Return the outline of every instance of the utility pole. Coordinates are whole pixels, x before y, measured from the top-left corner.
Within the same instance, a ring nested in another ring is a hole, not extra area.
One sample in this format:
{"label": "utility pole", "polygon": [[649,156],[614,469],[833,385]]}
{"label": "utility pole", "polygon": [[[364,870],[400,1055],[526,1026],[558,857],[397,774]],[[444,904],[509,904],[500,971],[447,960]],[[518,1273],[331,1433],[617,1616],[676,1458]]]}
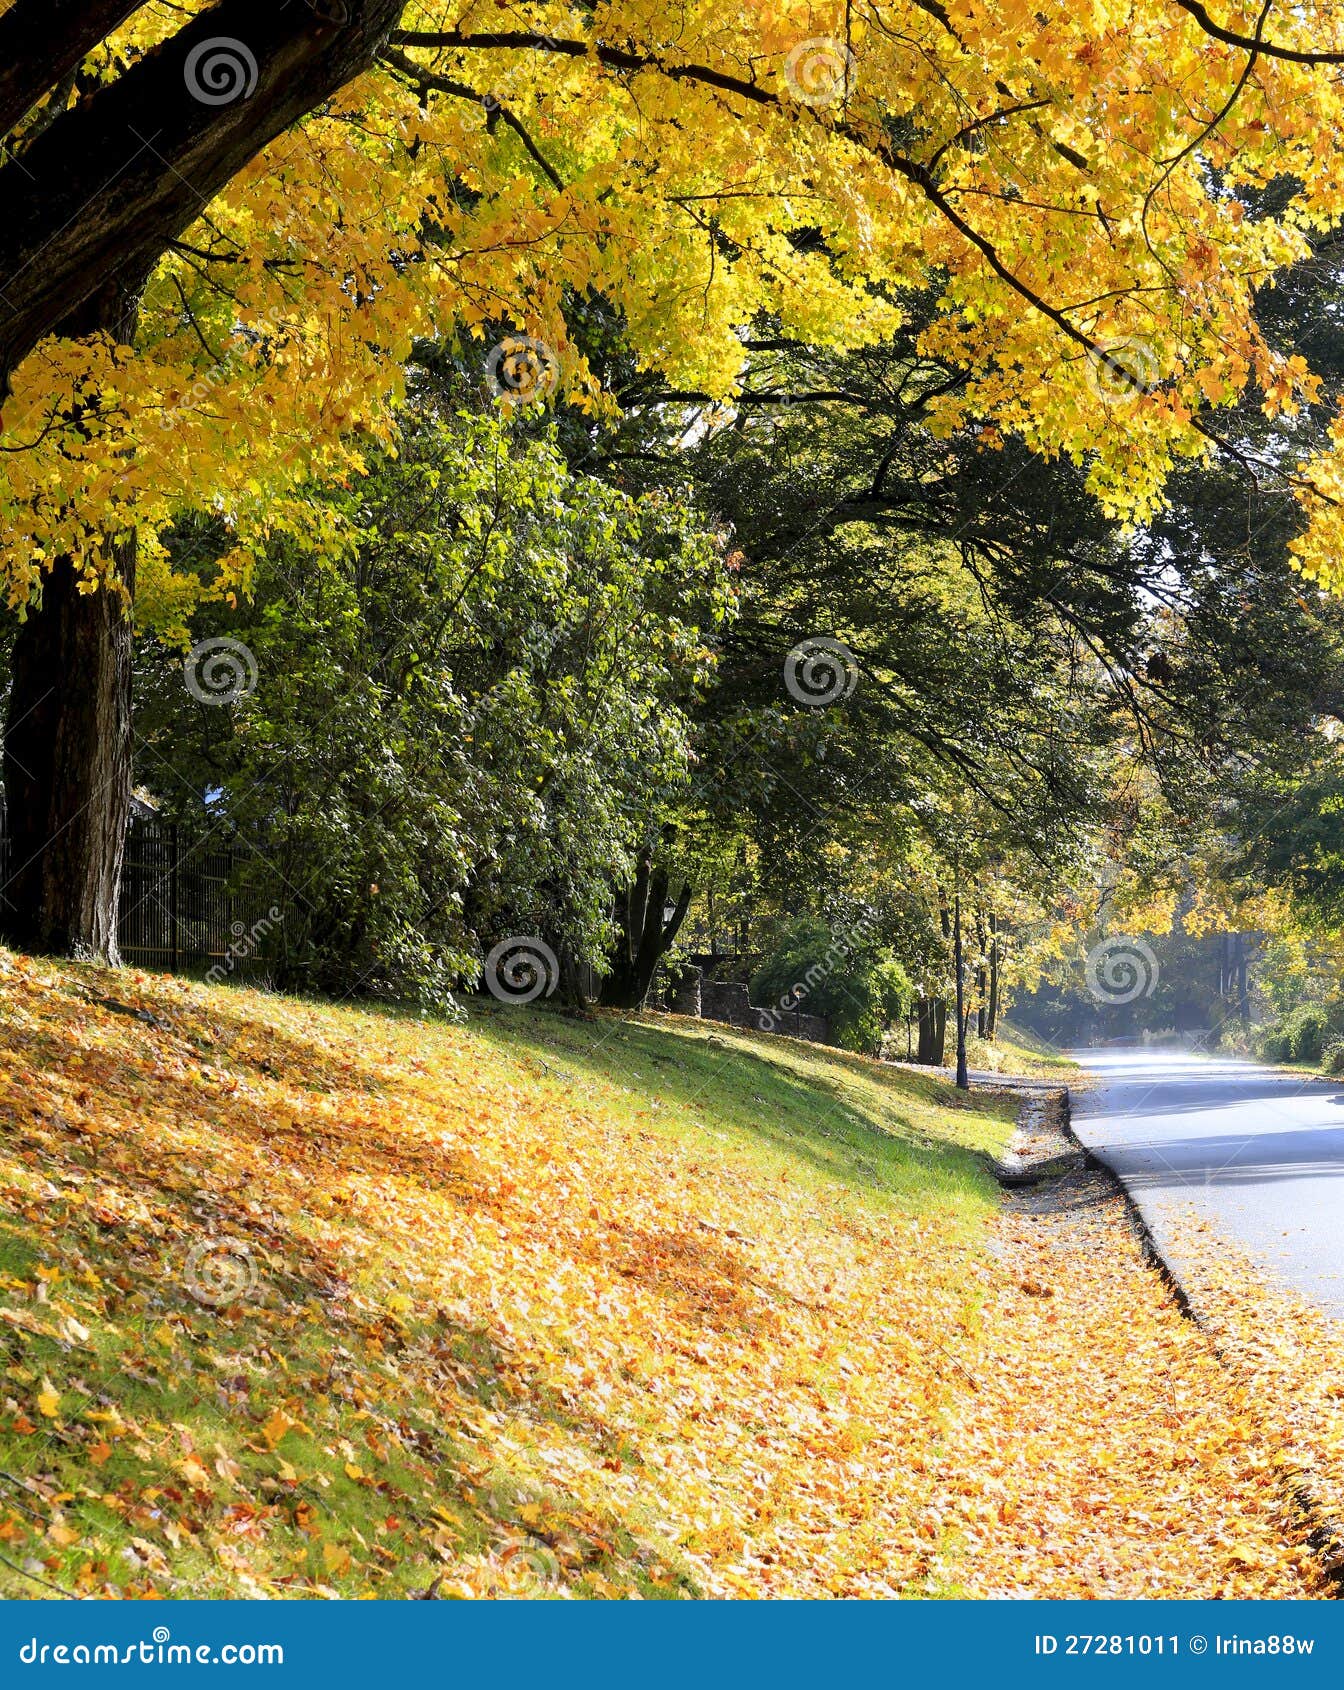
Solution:
{"label": "utility pole", "polygon": [[954,959],[956,1002],[956,1085],[959,1089],[969,1090],[969,1078],[966,1047],[966,1017],[964,1005],[964,966],[962,934],[961,893],[958,879],[954,900]]}

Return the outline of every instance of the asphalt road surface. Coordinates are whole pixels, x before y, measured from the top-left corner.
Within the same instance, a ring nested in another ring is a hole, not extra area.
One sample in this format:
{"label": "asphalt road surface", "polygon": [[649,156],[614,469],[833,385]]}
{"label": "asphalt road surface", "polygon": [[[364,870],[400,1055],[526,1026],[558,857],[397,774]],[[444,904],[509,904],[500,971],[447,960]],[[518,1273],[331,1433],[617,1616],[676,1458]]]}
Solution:
{"label": "asphalt road surface", "polygon": [[1179,1051],[1107,1048],[1073,1053],[1093,1077],[1090,1085],[1072,1090],[1072,1122],[1079,1139],[1111,1166],[1135,1199],[1164,1257],[1180,1277],[1180,1235],[1193,1209],[1260,1266],[1339,1317],[1344,1319],[1344,1081],[1309,1081],[1246,1062],[1210,1058]]}

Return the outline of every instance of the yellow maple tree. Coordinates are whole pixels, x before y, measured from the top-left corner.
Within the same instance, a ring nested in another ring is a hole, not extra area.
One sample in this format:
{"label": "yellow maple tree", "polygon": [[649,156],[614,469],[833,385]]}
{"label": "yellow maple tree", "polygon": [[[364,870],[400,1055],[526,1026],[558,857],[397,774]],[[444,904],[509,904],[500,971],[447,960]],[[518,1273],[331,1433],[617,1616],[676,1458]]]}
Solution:
{"label": "yellow maple tree", "polygon": [[[223,510],[246,546],[295,512],[279,495],[301,477],[358,462],[359,440],[384,434],[414,337],[511,325],[543,342],[543,382],[594,400],[592,379],[564,330],[564,297],[597,289],[623,310],[638,353],[678,382],[726,396],[743,364],[742,325],[768,309],[791,335],[819,344],[862,345],[896,324],[903,288],[941,285],[944,305],[928,343],[969,371],[967,384],[938,402],[940,426],[986,416],[1045,451],[1089,455],[1096,492],[1127,517],[1150,510],[1174,461],[1216,449],[1216,412],[1254,385],[1269,410],[1290,410],[1315,389],[1305,360],[1271,352],[1254,323],[1253,292],[1306,252],[1307,231],[1336,219],[1344,189],[1334,151],[1319,144],[1340,113],[1336,79],[1290,55],[1344,54],[1344,25],[1328,6],[1233,8],[1215,31],[1200,8],[1166,0],[1081,6],[903,0],[885,6],[693,5],[670,17],[651,5],[525,6],[410,7],[372,68],[262,149],[164,250],[140,305],[133,353],[109,336],[44,338],[13,371],[5,419],[6,590],[20,602],[60,552],[96,572],[111,559],[100,537],[132,526],[152,560],[158,536],[184,502]],[[99,50],[91,106],[121,67],[173,45],[180,9],[142,7]],[[1313,513],[1302,561],[1328,574],[1344,445],[1298,478]],[[246,43],[222,41],[194,67],[209,98],[245,108],[258,66]],[[1297,187],[1274,216],[1257,211],[1259,191],[1287,178]]]}
{"label": "yellow maple tree", "polygon": [[[92,0],[49,22],[38,0],[14,0],[0,16],[0,117],[12,154],[0,173],[0,381],[8,386],[0,442],[1,581],[16,606],[63,580],[69,616],[96,618],[78,599],[113,577],[128,594],[134,543],[142,617],[181,634],[198,586],[169,570],[163,537],[185,507],[210,511],[232,537],[215,590],[245,590],[254,549],[279,528],[322,547],[332,536],[298,489],[313,478],[357,472],[370,442],[387,440],[415,339],[466,333],[491,346],[492,391],[508,403],[558,390],[591,406],[604,402],[565,325],[565,300],[597,292],[618,308],[641,361],[707,394],[730,396],[745,357],[743,327],[770,313],[784,334],[817,344],[862,347],[891,331],[912,288],[941,295],[925,345],[966,372],[931,408],[934,427],[949,431],[971,419],[1084,462],[1106,508],[1129,520],[1153,510],[1177,461],[1245,448],[1219,432],[1219,411],[1254,393],[1270,414],[1291,414],[1318,391],[1305,359],[1273,349],[1256,324],[1255,299],[1344,209],[1344,167],[1326,138],[1338,127],[1344,19],[1326,0],[1225,0],[1217,14],[1198,0],[846,0],[846,4],[565,2],[318,0],[273,15],[249,0],[190,7]],[[1316,461],[1277,468],[1307,509],[1297,557],[1305,572],[1333,582],[1344,536],[1344,424]],[[93,627],[79,665],[108,670],[118,695],[115,615]],[[73,818],[43,804],[53,836]],[[44,685],[50,658],[20,667]]]}

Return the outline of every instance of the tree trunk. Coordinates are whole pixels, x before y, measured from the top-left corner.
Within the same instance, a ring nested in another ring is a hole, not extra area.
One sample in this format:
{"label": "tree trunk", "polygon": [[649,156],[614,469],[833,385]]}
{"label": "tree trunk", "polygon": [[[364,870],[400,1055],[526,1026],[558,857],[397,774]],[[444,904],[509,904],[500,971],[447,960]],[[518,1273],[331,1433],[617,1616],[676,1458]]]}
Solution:
{"label": "tree trunk", "polygon": [[1000,988],[999,965],[999,942],[996,915],[992,911],[989,916],[990,945],[989,958],[989,1000],[987,1020],[987,1038],[991,1043],[996,1039],[999,1008]]}
{"label": "tree trunk", "polygon": [[[933,999],[932,1012],[932,1038],[930,1060],[932,1065],[941,1067],[945,1065],[946,1055],[946,1031],[947,1001],[942,998]],[[953,935],[951,911],[948,897],[944,888],[940,885],[937,892],[939,922],[944,942],[950,941]]]}
{"label": "tree trunk", "polygon": [[561,996],[566,1005],[582,1014],[590,1011],[590,999],[587,987],[587,970],[577,962],[571,948],[566,945],[560,947],[559,960]]}
{"label": "tree trunk", "polygon": [[[44,584],[42,603],[20,627],[15,644],[3,763],[11,867],[1,917],[6,935],[19,948],[118,963],[117,904],[131,786],[131,625],[127,599],[115,586],[81,594],[69,559],[60,559]],[[127,594],[133,589],[133,544],[128,544],[118,572]]]}
{"label": "tree trunk", "polygon": [[916,1017],[917,1039],[915,1060],[921,1064],[928,1063],[931,1059],[930,1055],[932,1044],[932,1000],[921,995],[917,1001],[915,1013]]}
{"label": "tree trunk", "polygon": [[631,1009],[641,1008],[648,994],[658,963],[672,946],[690,905],[691,887],[688,881],[683,887],[670,917],[663,916],[670,876],[664,868],[653,868],[648,856],[641,858],[634,883],[616,900],[615,913],[618,938],[599,992],[599,1001],[603,1006]]}
{"label": "tree trunk", "polygon": [[941,1000],[929,997],[920,997],[917,1007],[917,1022],[918,1038],[916,1059],[920,1064],[941,1065],[943,1048],[943,1027],[945,1008]]}
{"label": "tree trunk", "polygon": [[955,1010],[956,1014],[955,1044],[956,1064],[956,1086],[963,1090],[969,1090],[969,1084],[966,1039],[967,1012],[965,1005],[965,988],[961,896],[958,890],[955,899],[954,935]]}
{"label": "tree trunk", "polygon": [[[131,787],[131,693],[135,547],[133,534],[106,542],[115,566],[115,583],[80,593],[80,579],[68,558],[58,559],[43,582],[41,605],[30,608],[15,640],[2,761],[11,862],[0,913],[4,934],[19,948],[118,964],[117,905]],[[61,328],[70,338],[105,330],[126,342],[134,332],[134,299],[119,289],[106,289]]]}
{"label": "tree trunk", "polygon": [[1251,1017],[1248,974],[1247,936],[1243,933],[1237,935],[1237,979],[1238,1013],[1243,1028],[1249,1027]]}

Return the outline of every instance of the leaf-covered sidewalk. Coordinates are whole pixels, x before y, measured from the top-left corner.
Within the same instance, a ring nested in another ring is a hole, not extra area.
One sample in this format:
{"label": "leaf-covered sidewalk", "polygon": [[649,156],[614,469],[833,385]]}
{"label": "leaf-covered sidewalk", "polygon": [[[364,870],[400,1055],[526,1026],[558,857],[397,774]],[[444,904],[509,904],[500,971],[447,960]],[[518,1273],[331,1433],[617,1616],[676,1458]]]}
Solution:
{"label": "leaf-covered sidewalk", "polygon": [[982,1388],[961,1400],[947,1445],[935,1514],[950,1549],[945,1568],[971,1595],[1055,1597],[1299,1597],[1331,1595],[1307,1540],[1308,1528],[1292,1500],[1293,1461],[1287,1423],[1264,1407],[1258,1391],[1223,1367],[1209,1338],[1181,1314],[1159,1274],[1145,1260],[1123,1200],[1107,1176],[1080,1169],[1028,1195],[1011,1197],[993,1229],[995,1266],[985,1272],[984,1328],[973,1365]]}

